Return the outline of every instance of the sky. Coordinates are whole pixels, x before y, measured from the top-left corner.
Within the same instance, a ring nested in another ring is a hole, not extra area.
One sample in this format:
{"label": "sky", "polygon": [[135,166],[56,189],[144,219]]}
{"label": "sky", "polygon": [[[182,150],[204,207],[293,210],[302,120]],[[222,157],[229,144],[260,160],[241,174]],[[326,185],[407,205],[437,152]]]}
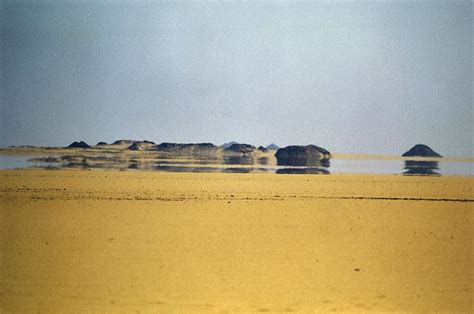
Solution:
{"label": "sky", "polygon": [[473,5],[471,1],[379,1],[290,3],[286,2],[214,2],[210,3],[131,1],[7,1],[0,1],[0,101],[1,107],[0,146],[17,145],[64,146],[76,140],[83,140],[90,144],[121,139],[146,139],[158,142],[211,142],[217,144],[233,141],[262,145],[316,144],[333,152],[401,154],[417,143],[427,144],[442,155],[473,156]]}

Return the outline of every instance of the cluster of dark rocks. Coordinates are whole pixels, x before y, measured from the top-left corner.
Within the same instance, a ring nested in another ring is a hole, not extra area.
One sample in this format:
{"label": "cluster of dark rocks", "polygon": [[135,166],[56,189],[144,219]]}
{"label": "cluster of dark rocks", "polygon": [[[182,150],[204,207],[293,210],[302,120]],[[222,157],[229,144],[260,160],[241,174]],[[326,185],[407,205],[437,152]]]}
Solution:
{"label": "cluster of dark rocks", "polygon": [[[258,148],[252,145],[243,143],[231,142],[218,146],[211,143],[172,143],[166,142],[156,145],[154,142],[146,140],[141,141],[120,139],[108,145],[106,142],[100,142],[95,146],[120,145],[129,145],[126,149],[135,151],[146,150],[174,153],[193,154],[218,152],[219,151],[228,156],[249,156],[256,152],[267,153],[271,151],[276,151],[275,155],[278,165],[303,166],[324,164],[328,162],[332,155],[327,149],[314,145],[293,145],[280,148],[276,145],[272,143],[266,147],[260,146]],[[417,144],[401,156],[406,157],[435,157],[439,158],[443,157],[428,146],[423,144]],[[88,149],[92,147],[83,141],[78,142],[74,141],[67,148],[75,148]]]}
{"label": "cluster of dark rocks", "polygon": [[[117,140],[110,144],[106,143],[108,142],[101,141],[96,144],[96,147],[102,147],[112,145],[110,146],[117,145],[128,145],[127,148],[129,150],[142,150],[150,146],[155,145],[156,145],[154,142],[146,140],[141,141],[137,140],[128,140],[120,139],[122,140]],[[88,149],[92,147],[86,143],[87,142],[81,141],[79,142],[75,141],[68,146],[68,148],[79,148]]]}
{"label": "cluster of dark rocks", "polygon": [[225,154],[231,154],[246,155],[251,154],[257,151],[262,152],[268,152],[268,150],[261,146],[257,148],[253,145],[242,143],[230,142],[232,143],[227,143],[221,146],[217,146],[211,143],[188,143],[184,144],[180,143],[162,143],[151,148],[153,150],[157,151],[178,153],[195,152],[207,153],[212,152],[222,152]]}
{"label": "cluster of dark rocks", "polygon": [[171,152],[187,151],[194,150],[213,150],[217,148],[218,147],[211,143],[170,143],[166,142],[160,144],[153,147],[152,146],[152,150],[158,151]]}
{"label": "cluster of dark rocks", "polygon": [[[110,144],[103,141],[97,143],[95,147],[117,146],[128,145],[127,150],[137,151],[144,150],[165,152],[174,153],[206,153],[219,151],[229,155],[237,154],[242,155],[247,155],[256,152],[268,153],[272,150],[277,150],[279,147],[272,143],[266,147],[260,146],[258,148],[252,145],[243,143],[231,142],[218,146],[211,143],[175,143],[165,142],[158,145],[151,141],[145,140],[141,141],[121,139],[115,141]],[[74,142],[67,147],[72,148],[80,148],[87,149],[92,147],[83,141],[80,142]]]}
{"label": "cluster of dark rocks", "polygon": [[140,140],[130,140],[120,139],[122,140],[117,140],[112,143],[111,145],[124,145],[141,144],[147,144],[156,145],[155,142],[146,140],[138,141]]}
{"label": "cluster of dark rocks", "polygon": [[235,143],[226,148],[225,149],[224,147],[225,151],[229,152],[244,153],[242,154],[254,152],[256,149],[256,147],[252,145],[248,144],[243,144]]}

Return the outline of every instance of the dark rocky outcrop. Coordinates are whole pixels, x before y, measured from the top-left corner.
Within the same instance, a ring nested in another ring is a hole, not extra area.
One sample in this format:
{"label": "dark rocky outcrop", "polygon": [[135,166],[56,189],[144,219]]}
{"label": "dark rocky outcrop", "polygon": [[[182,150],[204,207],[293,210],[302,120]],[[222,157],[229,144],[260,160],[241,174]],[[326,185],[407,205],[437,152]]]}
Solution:
{"label": "dark rocky outcrop", "polygon": [[122,140],[117,140],[112,143],[112,145],[130,145],[134,143],[135,142],[139,142],[137,141],[130,140],[120,139]]}
{"label": "dark rocky outcrop", "polygon": [[316,166],[321,164],[325,162],[332,157],[329,151],[316,145],[298,146],[288,146],[287,147],[278,149],[275,155],[278,165],[303,166]]}
{"label": "dark rocky outcrop", "polygon": [[245,153],[250,153],[256,150],[256,147],[252,145],[248,144],[233,144],[224,150],[227,152],[240,153],[247,154]]}
{"label": "dark rocky outcrop", "polygon": [[154,150],[158,151],[171,152],[178,152],[201,151],[208,151],[218,149],[216,148],[218,147],[211,143],[188,143],[184,144],[178,143],[165,143],[167,142],[154,146]]}
{"label": "dark rocky outcrop", "polygon": [[266,146],[266,149],[269,150],[278,150],[279,148],[280,147],[273,143],[269,144],[271,145]]}
{"label": "dark rocky outcrop", "polygon": [[143,150],[143,148],[141,144],[136,142],[134,143],[127,147],[129,148],[126,149],[136,151]]}
{"label": "dark rocky outcrop", "polygon": [[99,142],[95,145],[98,146],[104,146],[109,144],[107,143],[102,141],[100,142]]}
{"label": "dark rocky outcrop", "polygon": [[141,141],[137,140],[130,140],[120,139],[122,140],[118,140],[112,143],[112,145],[130,145],[128,146],[135,144],[141,144],[152,145],[156,145],[154,142],[146,140]]}
{"label": "dark rocky outcrop", "polygon": [[266,153],[267,152],[268,152],[270,151],[266,148],[262,146],[259,146],[258,149],[258,151]]}
{"label": "dark rocky outcrop", "polygon": [[83,141],[81,141],[79,142],[76,141],[72,143],[67,147],[70,148],[90,148],[90,146],[86,143]]}
{"label": "dark rocky outcrop", "polygon": [[401,156],[406,157],[442,157],[441,155],[434,151],[428,146],[423,144],[418,144],[414,146],[408,151],[406,152]]}

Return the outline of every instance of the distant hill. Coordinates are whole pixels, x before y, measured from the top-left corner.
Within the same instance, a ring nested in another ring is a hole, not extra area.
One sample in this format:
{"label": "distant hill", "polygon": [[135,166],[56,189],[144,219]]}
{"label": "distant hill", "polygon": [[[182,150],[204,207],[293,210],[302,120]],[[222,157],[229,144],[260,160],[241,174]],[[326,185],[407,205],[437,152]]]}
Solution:
{"label": "distant hill", "polygon": [[443,157],[428,146],[424,144],[418,144],[414,146],[409,150],[402,155],[404,157]]}
{"label": "distant hill", "polygon": [[265,149],[272,150],[278,150],[280,147],[277,145],[273,143],[272,143],[264,148],[267,148]]}
{"label": "distant hill", "polygon": [[76,141],[72,143],[67,147],[70,148],[90,148],[90,146],[86,143],[83,141],[81,141],[79,142]]}
{"label": "distant hill", "polygon": [[170,143],[166,142],[160,144],[153,147],[153,150],[159,151],[172,152],[181,152],[198,151],[196,152],[203,151],[208,151],[217,149],[217,148],[214,144],[210,143],[184,143],[186,144],[178,143]]}
{"label": "distant hill", "polygon": [[130,145],[135,143],[138,144],[150,144],[155,145],[155,143],[151,141],[145,140],[141,141],[139,140],[135,140],[119,139],[121,140],[117,140],[111,144],[114,145]]}
{"label": "distant hill", "polygon": [[255,151],[256,147],[252,145],[248,144],[242,144],[236,143],[224,149],[227,152],[248,153]]}
{"label": "distant hill", "polygon": [[230,141],[232,142],[225,143],[220,146],[225,149],[226,149],[233,145],[234,144],[238,144],[238,143],[234,141]]}
{"label": "distant hill", "polygon": [[117,140],[112,143],[111,145],[123,145],[125,144],[130,145],[137,141],[130,140],[120,139],[122,140]]}

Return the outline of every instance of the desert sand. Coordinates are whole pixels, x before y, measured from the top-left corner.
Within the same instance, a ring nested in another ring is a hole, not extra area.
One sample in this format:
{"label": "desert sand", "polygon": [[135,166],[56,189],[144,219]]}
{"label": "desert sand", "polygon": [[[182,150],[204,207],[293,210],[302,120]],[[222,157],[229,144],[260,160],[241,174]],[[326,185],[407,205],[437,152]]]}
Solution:
{"label": "desert sand", "polygon": [[310,312],[331,311],[472,312],[473,227],[474,177],[411,177],[390,175],[302,175],[88,171],[0,170],[0,251],[1,255],[0,308],[1,312],[162,312]]}

